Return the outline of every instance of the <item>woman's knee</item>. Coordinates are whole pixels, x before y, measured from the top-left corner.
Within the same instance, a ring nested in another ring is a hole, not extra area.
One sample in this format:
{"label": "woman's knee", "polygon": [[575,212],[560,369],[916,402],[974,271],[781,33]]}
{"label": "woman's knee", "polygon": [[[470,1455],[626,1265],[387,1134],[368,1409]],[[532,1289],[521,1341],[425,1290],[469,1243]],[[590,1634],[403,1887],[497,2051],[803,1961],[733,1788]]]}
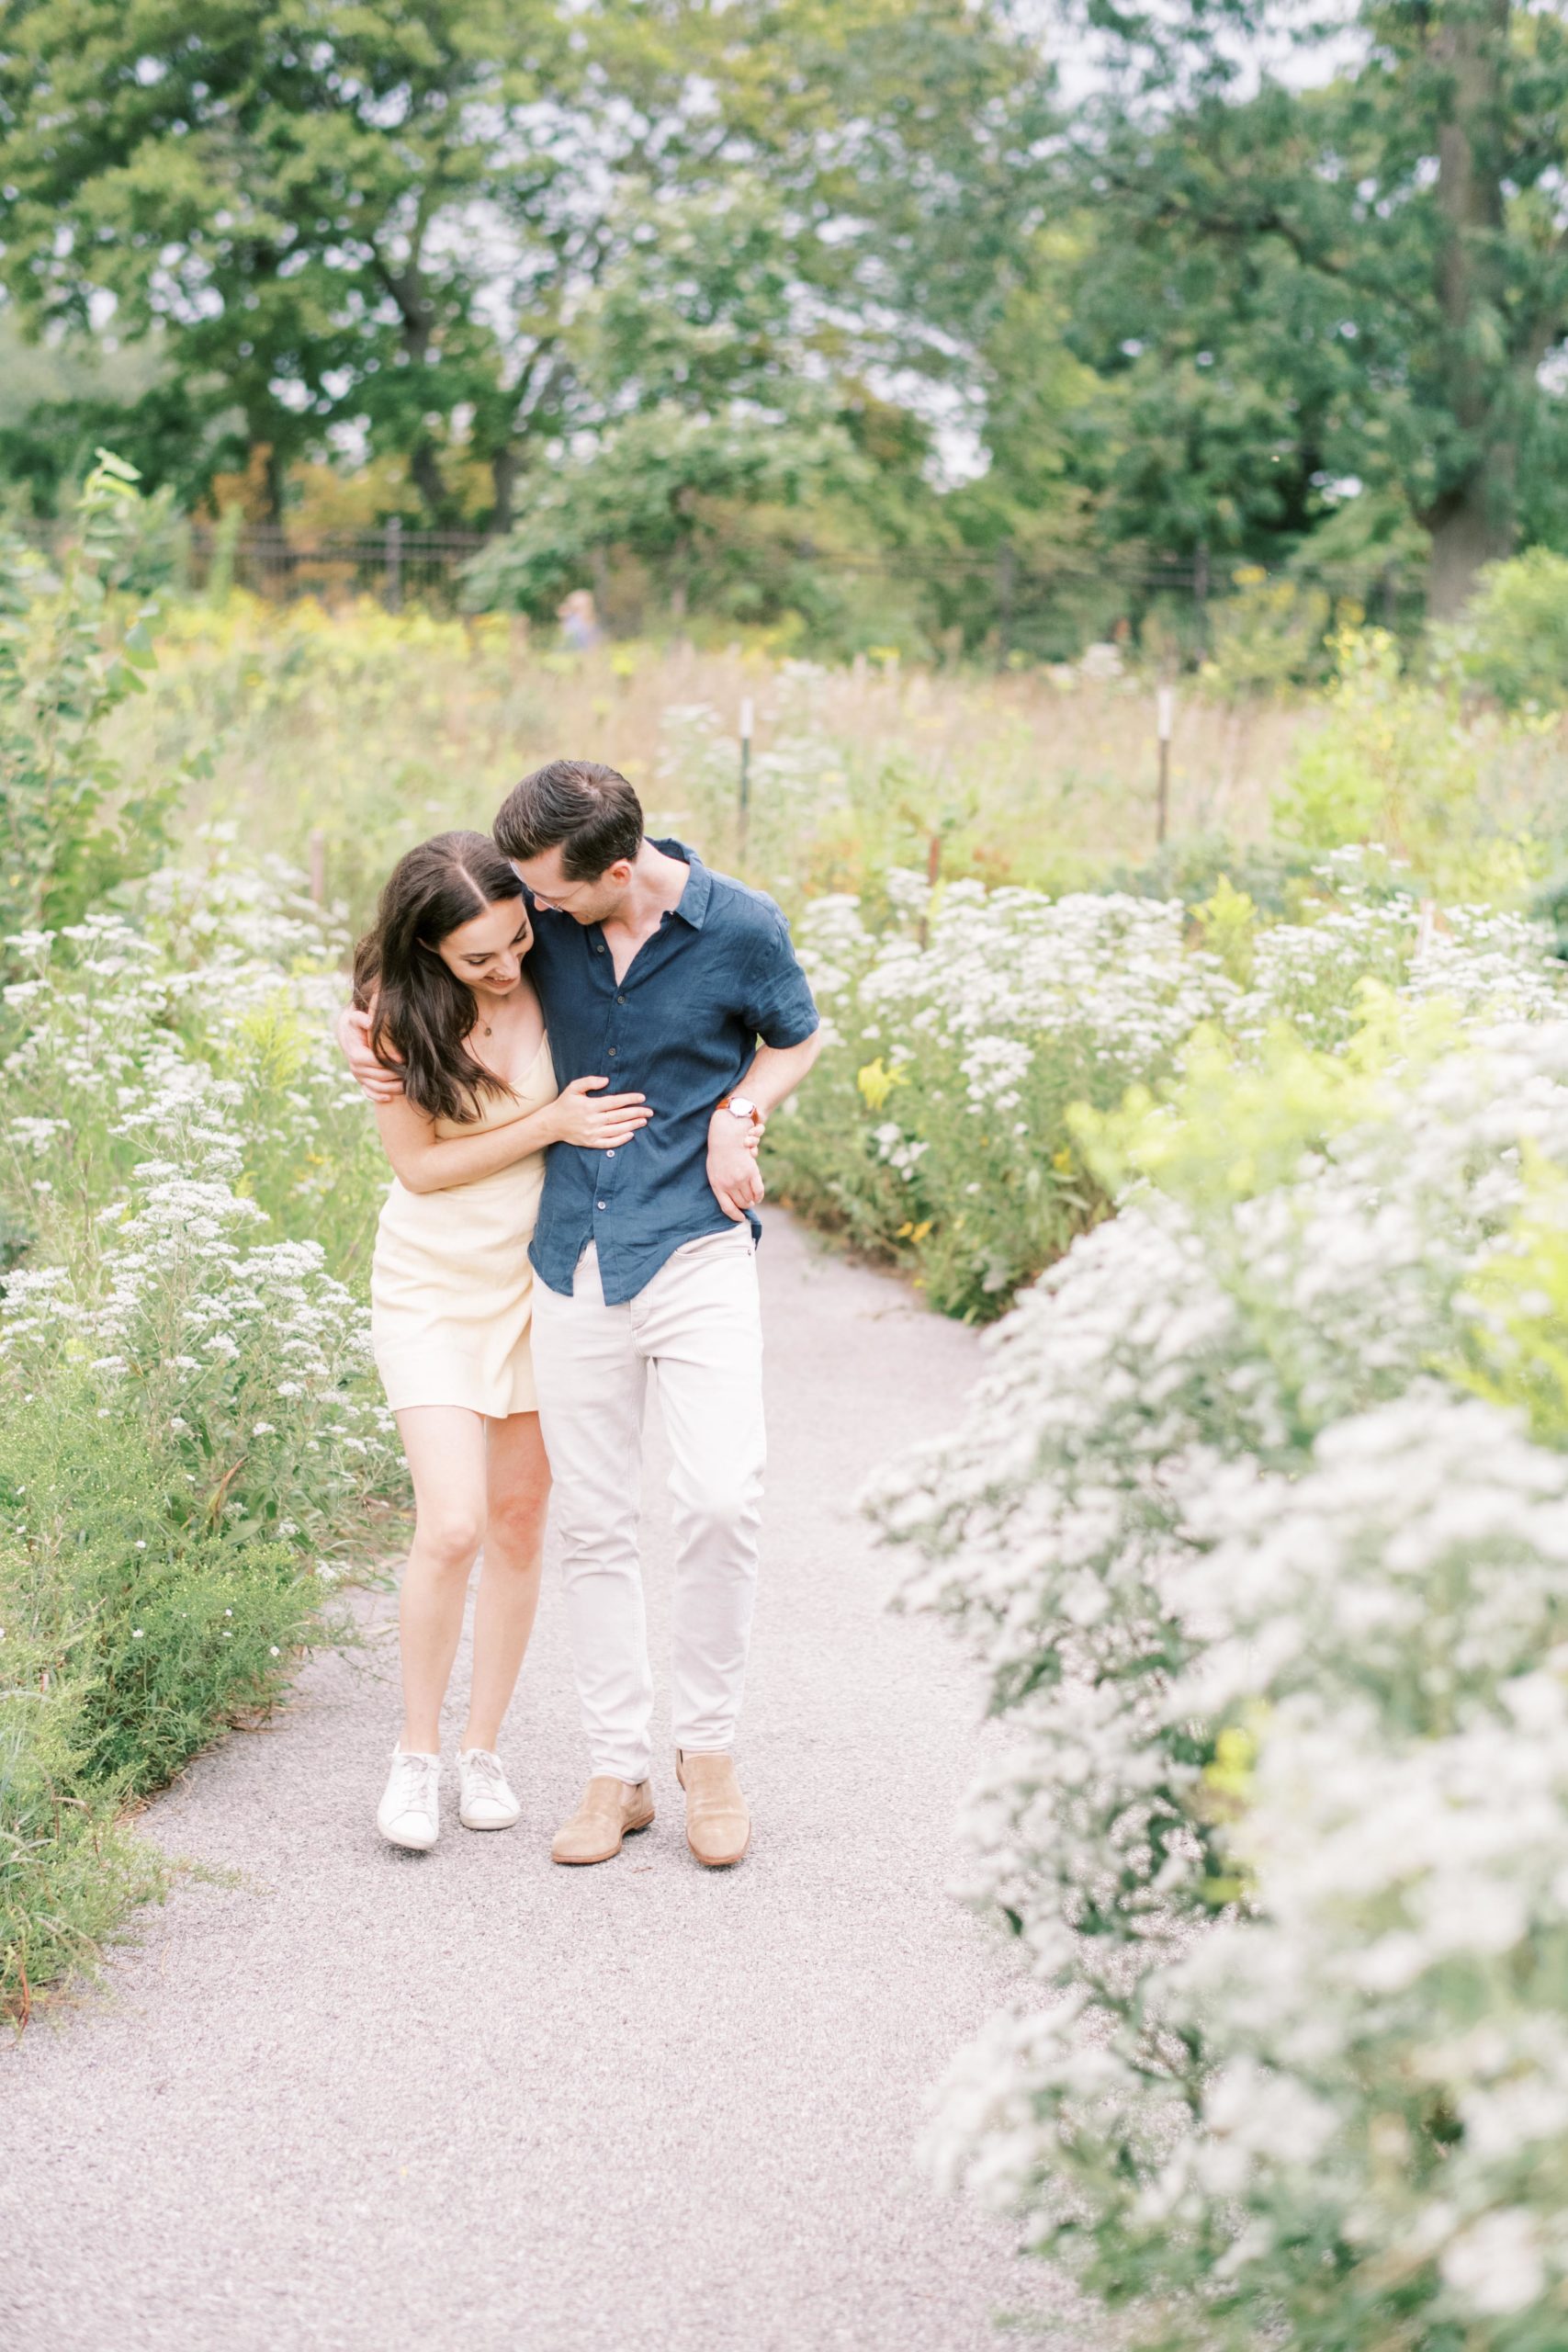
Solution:
{"label": "woman's knee", "polygon": [[465,1574],[472,1566],[483,1538],[483,1523],[477,1512],[448,1509],[434,1513],[422,1513],[417,1516],[415,1541],[418,1549],[428,1564],[443,1573]]}

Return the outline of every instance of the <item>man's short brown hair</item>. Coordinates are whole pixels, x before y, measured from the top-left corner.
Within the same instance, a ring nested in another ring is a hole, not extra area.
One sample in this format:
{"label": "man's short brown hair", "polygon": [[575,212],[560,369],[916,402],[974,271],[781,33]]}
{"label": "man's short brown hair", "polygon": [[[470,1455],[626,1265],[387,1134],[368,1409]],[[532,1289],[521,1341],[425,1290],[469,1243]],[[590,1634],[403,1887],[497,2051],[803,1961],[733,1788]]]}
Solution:
{"label": "man's short brown hair", "polygon": [[608,765],[582,760],[558,759],[525,776],[513,789],[496,817],[492,833],[506,856],[522,862],[559,847],[565,878],[574,881],[594,878],[621,859],[635,860],[644,835],[642,807],[634,789],[626,778]]}

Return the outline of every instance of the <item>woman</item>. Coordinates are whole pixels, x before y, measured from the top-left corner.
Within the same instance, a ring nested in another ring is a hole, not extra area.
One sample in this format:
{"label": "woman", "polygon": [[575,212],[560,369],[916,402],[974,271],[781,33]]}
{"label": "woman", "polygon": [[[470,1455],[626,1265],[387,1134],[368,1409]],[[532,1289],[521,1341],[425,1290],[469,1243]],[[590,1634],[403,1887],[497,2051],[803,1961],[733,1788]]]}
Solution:
{"label": "woman", "polygon": [[377,1823],[391,1843],[425,1850],[439,1832],[440,1712],[460,1634],[469,1573],[482,1543],[483,1568],[476,1601],[471,1696],[459,1760],[460,1819],[470,1829],[504,1829],[520,1815],[495,1748],[535,1619],[548,1487],[530,1356],[533,1274],[526,1257],[543,1183],[543,1150],[556,1141],[598,1150],[621,1145],[650,1116],[641,1094],[598,1095],[606,1080],[589,1077],[558,1092],[538,1001],[522,968],[533,938],[519,880],[487,835],[450,831],[409,853],[393,871],[355,961],[355,1000],[369,1006],[371,1048],[403,1078],[403,1096],[377,1108],[378,1125],[396,1178],[380,1216],[372,1272],[372,1345],[412,1475],[417,1519],[399,1607],[404,1716]]}

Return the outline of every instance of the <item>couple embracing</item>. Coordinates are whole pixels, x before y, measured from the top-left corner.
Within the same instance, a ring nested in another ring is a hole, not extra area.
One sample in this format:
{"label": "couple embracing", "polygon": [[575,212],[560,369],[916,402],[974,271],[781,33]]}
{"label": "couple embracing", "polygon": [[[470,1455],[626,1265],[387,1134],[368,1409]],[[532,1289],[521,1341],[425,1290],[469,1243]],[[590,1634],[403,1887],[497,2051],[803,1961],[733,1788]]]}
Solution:
{"label": "couple embracing", "polygon": [[651,1372],[670,1442],[676,1563],[671,1606],[672,1727],[691,1850],[705,1865],[738,1863],[751,1828],[732,1758],[757,1575],[764,1441],[755,1249],[763,1187],[756,1153],[766,1115],[801,1082],[818,1053],[818,1016],[782,913],[770,899],[715,872],[677,841],[649,842],[631,785],[603,764],[561,759],[523,779],[498,812],[493,835],[447,832],[409,853],[393,872],[355,964],[355,1002],[338,1032],[354,1073],[372,1101],[396,1179],[379,1221],[372,1280],[373,1348],[412,1473],[417,1521],[399,1606],[404,1718],[377,1821],[391,1843],[428,1849],[439,1835],[440,1712],[460,1635],[469,1574],[482,1546],[468,1724],[458,1760],[461,1821],[471,1829],[504,1829],[521,1815],[496,1750],[536,1612],[547,1510],[560,1534],[566,1611],[591,1772],[581,1804],[551,1846],[558,1863],[601,1863],[652,1820],[651,1685],[638,1554],[641,1422]]}

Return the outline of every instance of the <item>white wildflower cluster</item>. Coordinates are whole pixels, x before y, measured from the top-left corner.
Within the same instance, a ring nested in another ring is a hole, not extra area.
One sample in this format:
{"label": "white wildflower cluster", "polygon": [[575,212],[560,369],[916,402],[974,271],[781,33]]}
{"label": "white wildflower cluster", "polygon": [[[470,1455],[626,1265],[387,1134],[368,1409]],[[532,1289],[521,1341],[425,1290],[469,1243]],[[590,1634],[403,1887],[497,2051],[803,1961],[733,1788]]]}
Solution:
{"label": "white wildflower cluster", "polygon": [[1562,979],[1546,927],[1529,919],[1485,908],[1421,904],[1408,887],[1405,867],[1382,852],[1350,848],[1334,853],[1315,869],[1315,881],[1325,895],[1303,922],[1270,925],[1258,934],[1251,987],[1234,1010],[1228,1025],[1237,1038],[1258,1041],[1273,1021],[1285,1020],[1311,1045],[1340,1046],[1353,1034],[1360,1018],[1365,981],[1414,999],[1439,998],[1468,1017],[1543,1019],[1562,1008]]}
{"label": "white wildflower cluster", "polygon": [[42,1166],[51,1179],[25,1261],[6,1277],[0,1305],[0,1357],[13,1381],[41,1393],[57,1363],[85,1363],[111,1409],[138,1409],[186,1453],[192,1483],[217,1482],[216,1510],[321,1544],[372,1492],[395,1482],[396,1449],[370,1376],[367,1311],[330,1275],[318,1241],[272,1238],[257,1181],[290,1203],[318,1172],[322,1193],[344,1182],[344,1159],[331,1148],[332,1093],[344,1084],[325,1038],[327,991],[342,992],[322,964],[334,937],[285,873],[240,874],[221,861],[200,877],[166,870],[152,878],[147,931],[123,914],[96,914],[62,936],[11,943],[30,965],[6,1074],[16,1112],[0,1133],[17,1191]]}
{"label": "white wildflower cluster", "polygon": [[0,1306],[0,1352],[17,1351],[25,1342],[51,1344],[63,1328],[77,1321],[77,1304],[68,1268],[58,1266],[20,1266],[11,1269],[5,1277],[4,1296]]}
{"label": "white wildflower cluster", "polygon": [[879,1159],[906,1180],[912,1179],[920,1160],[930,1148],[927,1142],[907,1138],[901,1127],[896,1122],[886,1121],[872,1131]]}
{"label": "white wildflower cluster", "polygon": [[360,1098],[332,1038],[332,1017],[343,1000],[342,965],[347,940],[340,909],[321,909],[308,897],[301,876],[275,856],[250,863],[241,855],[230,828],[211,827],[197,838],[206,861],[200,869],[164,868],[146,886],[148,928],[175,974],[180,1019],[209,1057],[242,1089],[241,1120],[250,1163],[268,1162],[284,1177],[277,1189],[303,1214],[342,1187],[344,1159],[363,1159],[369,1142]]}
{"label": "white wildflower cluster", "polygon": [[855,1015],[854,992],[874,953],[874,942],[862,919],[859,899],[835,892],[814,899],[795,930],[795,945],[821,1015],[825,1044],[843,1044],[846,1023],[857,1040],[863,1032]]}
{"label": "white wildflower cluster", "polygon": [[[1032,1057],[1036,1041],[1073,1039],[1087,1052],[1139,1074],[1184,1038],[1200,1020],[1224,1018],[1235,993],[1214,958],[1184,945],[1185,910],[1180,904],[1117,894],[1072,894],[1054,900],[1024,888],[987,889],[966,879],[948,886],[937,899],[925,937],[907,928],[884,934],[857,987],[860,1010],[904,1023],[911,1047],[929,1046],[978,1067],[1005,1045]],[[923,911],[925,878],[910,876],[901,898],[894,876],[894,899],[903,912]],[[802,926],[803,940],[812,951],[817,944],[814,910]]]}
{"label": "white wildflower cluster", "polygon": [[[813,900],[798,926],[797,944],[823,1013],[828,1057],[782,1142],[787,1183],[864,1236],[886,1243],[918,1236],[923,1272],[938,1304],[979,1314],[1055,1256],[1105,1205],[1071,1142],[1069,1113],[1078,1103],[1109,1110],[1132,1085],[1154,1086],[1186,1066],[1198,1040],[1222,1031],[1244,1057],[1259,1061],[1281,1023],[1307,1046],[1348,1055],[1377,1005],[1427,1004],[1459,1023],[1550,1022],[1564,1008],[1562,976],[1542,927],[1516,916],[1418,903],[1397,863],[1378,853],[1346,849],[1321,863],[1300,921],[1249,925],[1245,956],[1203,947],[1204,925],[1181,904],[1111,893],[1061,896],[962,880],[934,888],[924,874],[897,870],[886,876],[884,921],[874,927],[859,900],[840,894]],[[811,1129],[822,1130],[833,1170],[824,1187]]]}
{"label": "white wildflower cluster", "polygon": [[10,1103],[29,1101],[31,1109],[6,1122],[8,1140],[41,1159],[70,1154],[73,1136],[95,1120],[123,1116],[141,1108],[147,1097],[141,1066],[153,1042],[166,1029],[174,987],[154,946],[124,915],[96,914],[61,934],[28,933],[6,943],[28,977],[6,989],[6,1006],[26,1024],[6,1057],[4,1070]]}
{"label": "white wildflower cluster", "polygon": [[[1413,1006],[1402,1041],[1301,1148],[1287,1103],[1272,1149],[1237,1069],[1233,1138],[1198,1136],[1182,1162],[1179,1123],[1219,1114],[1207,1080],[1149,1122],[1154,1182],[1067,1253],[997,1330],[988,1370],[957,1433],[885,1474],[870,1499],[887,1537],[918,1549],[905,1600],[959,1619],[985,1664],[1010,1738],[974,1791],[965,1817],[968,1894],[1015,1925],[1049,2003],[998,2020],[953,2067],[928,2143],[937,2173],[1029,2212],[1032,2239],[1110,2295],[1144,2282],[1130,2339],[1164,2351],[1277,2340],[1314,2352],[1384,2343],[1389,2281],[1397,2281],[1407,2343],[1503,2343],[1487,2329],[1527,2314],[1546,2346],[1568,2281],[1568,1408],[1542,1444],[1498,1387],[1465,1367],[1488,1280],[1538,1278],[1518,1238],[1550,1170],[1568,1170],[1568,1021],[1516,1019],[1452,1033],[1439,1050]],[[1506,958],[1486,1010],[1540,1011],[1508,1001],[1532,944],[1473,933],[1459,948]],[[1515,1296],[1557,1347],[1551,1300]]]}
{"label": "white wildflower cluster", "polygon": [[1545,927],[1530,918],[1487,909],[1456,907],[1422,930],[1403,989],[1411,997],[1441,999],[1469,1016],[1536,1020],[1553,1017],[1562,1010],[1561,967],[1552,959]]}
{"label": "white wildflower cluster", "polygon": [[961,1308],[975,1295],[1003,1295],[1063,1248],[1085,1218],[1082,1172],[1065,1151],[1065,1112],[1075,1100],[1111,1105],[1132,1083],[1156,1078],[1199,1023],[1224,1021],[1241,993],[1214,956],[1188,944],[1182,905],[1119,894],[1073,894],[1055,900],[1021,888],[993,890],[963,879],[934,892],[924,876],[896,871],[886,878],[893,924],[874,933],[854,899],[833,896],[812,902],[798,927],[797,943],[836,1055],[804,1109],[807,1120],[831,1111],[835,1069],[849,1109],[856,1086],[875,1117],[862,1132],[876,1164],[900,1182],[898,1216],[940,1226],[947,1269],[939,1301]]}
{"label": "white wildflower cluster", "polygon": [[269,967],[275,974],[336,964],[346,943],[341,909],[323,910],[310,898],[302,875],[271,854],[254,859],[243,853],[235,826],[212,825],[199,830],[192,841],[201,865],[160,867],[143,885],[142,900],[149,935],[173,967],[207,973]]}
{"label": "white wildflower cluster", "polygon": [[1356,981],[1377,980],[1392,989],[1403,986],[1420,934],[1421,916],[1414,900],[1401,896],[1380,901],[1354,896],[1327,907],[1314,922],[1269,925],[1258,938],[1251,989],[1235,1008],[1230,1026],[1237,1037],[1260,1037],[1270,1022],[1285,1019],[1311,1044],[1326,1046],[1341,1042],[1355,1027],[1358,1017]]}

